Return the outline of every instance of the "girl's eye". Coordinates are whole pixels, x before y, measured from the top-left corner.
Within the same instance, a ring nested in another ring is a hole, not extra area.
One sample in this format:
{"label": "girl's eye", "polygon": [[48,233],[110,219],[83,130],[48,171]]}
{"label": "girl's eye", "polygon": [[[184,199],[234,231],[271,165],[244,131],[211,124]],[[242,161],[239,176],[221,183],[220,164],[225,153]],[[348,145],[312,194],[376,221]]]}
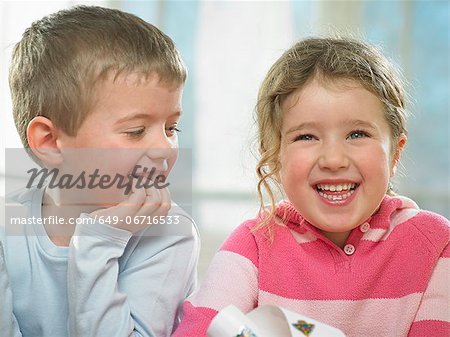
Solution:
{"label": "girl's eye", "polygon": [[172,136],[176,133],[178,133],[182,131],[176,126],[178,125],[173,125],[175,126],[172,126],[166,129],[167,134],[168,136]]}
{"label": "girl's eye", "polygon": [[144,135],[145,131],[145,129],[143,126],[142,128],[130,130],[129,131],[125,131],[124,133],[127,137],[134,138],[138,138]]}
{"label": "girl's eye", "polygon": [[361,130],[358,130],[351,132],[348,137],[350,139],[357,139],[361,138],[370,137],[370,135],[366,132]]}
{"label": "girl's eye", "polygon": [[296,141],[311,141],[315,139],[316,139],[316,137],[310,134],[303,134],[298,136],[294,139],[294,143]]}

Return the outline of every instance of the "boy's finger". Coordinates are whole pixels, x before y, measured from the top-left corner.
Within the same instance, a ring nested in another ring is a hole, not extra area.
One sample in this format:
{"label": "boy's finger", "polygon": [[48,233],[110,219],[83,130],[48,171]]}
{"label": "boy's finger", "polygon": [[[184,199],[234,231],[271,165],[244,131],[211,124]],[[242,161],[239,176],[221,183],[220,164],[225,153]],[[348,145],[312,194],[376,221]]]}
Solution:
{"label": "boy's finger", "polygon": [[91,215],[108,215],[117,216],[120,218],[124,218],[127,216],[134,215],[141,207],[144,202],[145,202],[146,194],[144,191],[137,189],[129,195],[127,199],[123,201],[112,207],[98,210],[91,213]]}
{"label": "boy's finger", "polygon": [[146,194],[145,200],[141,206],[137,211],[136,215],[141,216],[141,215],[146,216],[153,216],[155,211],[160,207],[161,201],[161,196],[159,190],[152,187],[148,188],[147,188],[145,192]]}
{"label": "boy's finger", "polygon": [[116,206],[118,208],[123,208],[123,210],[128,214],[126,215],[134,214],[141,208],[143,203],[144,203],[146,198],[146,194],[144,190],[142,189],[134,189],[127,199],[123,201]]}
{"label": "boy's finger", "polygon": [[166,216],[168,213],[171,207],[171,198],[169,190],[166,188],[164,188],[158,191],[160,191],[161,198],[161,202],[160,207],[156,210],[156,214],[154,215],[161,216]]}

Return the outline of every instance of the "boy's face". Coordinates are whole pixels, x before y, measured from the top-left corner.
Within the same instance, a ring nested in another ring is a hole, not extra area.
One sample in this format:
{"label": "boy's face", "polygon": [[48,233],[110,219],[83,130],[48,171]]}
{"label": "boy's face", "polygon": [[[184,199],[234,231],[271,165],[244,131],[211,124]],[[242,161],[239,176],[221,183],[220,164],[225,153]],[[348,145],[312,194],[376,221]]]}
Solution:
{"label": "boy's face", "polygon": [[281,164],[280,179],[288,198],[305,219],[318,228],[329,238],[335,242],[344,241],[350,231],[365,221],[376,211],[385,195],[390,177],[393,173],[394,162],[391,150],[390,128],[385,118],[382,104],[376,96],[355,83],[332,83],[324,85],[315,79],[303,89],[292,94],[284,101],[283,110],[282,139],[280,157]]}
{"label": "boy's face", "polygon": [[[58,144],[64,158],[60,168],[65,173],[78,174],[83,171],[91,175],[97,168],[100,175],[108,175],[113,177],[118,174],[127,177],[132,175],[136,177],[147,176],[154,167],[153,179],[160,174],[167,176],[172,168],[178,156],[178,148],[177,127],[181,113],[182,86],[171,86],[159,81],[159,77],[155,75],[150,76],[146,79],[136,74],[119,76],[115,81],[112,75],[97,85],[93,107],[79,129],[76,136],[69,136],[63,133],[58,134]],[[104,203],[114,203],[124,199],[123,190],[119,192],[112,188],[108,191],[103,191]]]}

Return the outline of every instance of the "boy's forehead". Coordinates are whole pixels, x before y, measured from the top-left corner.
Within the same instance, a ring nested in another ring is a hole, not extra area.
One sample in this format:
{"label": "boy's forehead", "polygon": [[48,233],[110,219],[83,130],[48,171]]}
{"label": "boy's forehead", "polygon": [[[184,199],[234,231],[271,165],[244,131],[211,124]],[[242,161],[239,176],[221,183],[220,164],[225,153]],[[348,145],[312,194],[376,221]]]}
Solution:
{"label": "boy's forehead", "polygon": [[125,84],[128,86],[135,86],[144,85],[149,83],[153,83],[160,86],[170,89],[170,91],[179,89],[183,87],[184,83],[180,83],[177,81],[166,78],[155,71],[149,73],[140,71],[111,71],[106,75],[105,81],[112,83],[118,83]]}
{"label": "boy's forehead", "polygon": [[109,120],[118,115],[112,111],[130,112],[134,110],[136,114],[143,112],[158,111],[164,111],[173,115],[177,114],[181,116],[181,100],[183,88],[183,84],[164,81],[157,73],[147,74],[140,72],[119,73],[111,72],[96,84],[92,93],[88,113],[90,115],[95,112],[106,110],[110,112],[106,116]]}
{"label": "boy's forehead", "polygon": [[167,90],[172,93],[179,91],[181,95],[184,88],[184,83],[180,83],[176,81],[167,80],[155,72],[147,73],[136,71],[126,72],[110,71],[106,74],[98,77],[88,94],[89,99],[88,100],[87,111],[91,111],[99,102],[99,101],[121,92],[120,87],[126,87],[130,88],[150,85],[156,88],[161,88]]}

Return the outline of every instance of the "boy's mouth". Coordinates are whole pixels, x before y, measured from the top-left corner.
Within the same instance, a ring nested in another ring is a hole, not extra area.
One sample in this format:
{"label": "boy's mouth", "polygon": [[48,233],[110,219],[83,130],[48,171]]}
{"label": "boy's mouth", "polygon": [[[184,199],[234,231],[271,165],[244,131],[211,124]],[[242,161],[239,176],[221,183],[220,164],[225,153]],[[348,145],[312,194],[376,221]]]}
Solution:
{"label": "boy's mouth", "polygon": [[133,170],[133,171],[129,173],[129,177],[131,178],[143,180],[155,180],[157,177],[162,176],[166,177],[166,171],[153,167],[151,168],[145,168],[142,170],[136,171],[138,170]]}
{"label": "boy's mouth", "polygon": [[156,171],[152,170],[151,172],[141,173],[131,173],[129,174],[129,178],[133,179],[134,181],[138,181],[146,183],[153,182],[157,180],[161,180],[161,179],[165,180],[167,179],[166,174],[166,172],[162,171]]}
{"label": "boy's mouth", "polygon": [[358,183],[351,183],[329,184],[320,183],[315,185],[316,190],[320,196],[330,202],[339,204],[344,202],[346,200],[353,194],[359,185]]}

